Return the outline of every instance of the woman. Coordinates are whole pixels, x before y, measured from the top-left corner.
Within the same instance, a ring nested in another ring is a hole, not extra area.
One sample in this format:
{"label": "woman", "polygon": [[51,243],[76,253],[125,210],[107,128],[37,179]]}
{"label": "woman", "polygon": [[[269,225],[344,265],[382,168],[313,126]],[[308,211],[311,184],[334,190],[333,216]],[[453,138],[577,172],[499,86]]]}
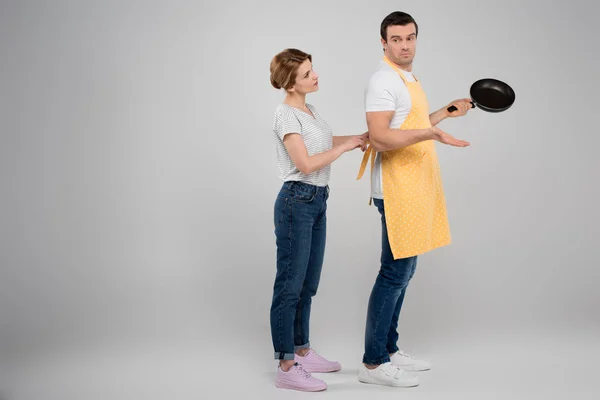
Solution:
{"label": "woman", "polygon": [[279,175],[284,182],[275,202],[274,217],[277,251],[277,268],[270,317],[271,330],[275,356],[279,362],[276,387],[306,391],[326,390],[326,383],[312,376],[310,372],[333,372],[342,369],[338,362],[327,360],[311,349],[309,339],[309,321],[312,297],[316,294],[324,256],[326,233],[326,204],[329,194],[330,164],[346,152],[359,148],[365,151],[367,134],[340,137],[332,135],[331,129],[313,106],[305,102],[306,94],[318,91],[318,77],[312,67],[312,56],[296,49],[286,49],[275,56],[270,64],[271,84],[277,89],[284,89],[286,94],[285,101],[276,108],[273,128],[275,135]]}

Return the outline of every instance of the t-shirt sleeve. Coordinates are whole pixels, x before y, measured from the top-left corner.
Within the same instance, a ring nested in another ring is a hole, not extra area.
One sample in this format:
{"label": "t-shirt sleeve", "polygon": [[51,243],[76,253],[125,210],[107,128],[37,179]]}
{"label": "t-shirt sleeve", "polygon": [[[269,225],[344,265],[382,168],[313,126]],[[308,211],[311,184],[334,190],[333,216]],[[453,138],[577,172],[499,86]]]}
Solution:
{"label": "t-shirt sleeve", "polygon": [[292,133],[302,134],[302,128],[300,123],[298,119],[291,110],[285,108],[281,108],[277,114],[275,124],[274,130],[278,137],[282,140],[284,139],[285,135]]}
{"label": "t-shirt sleeve", "polygon": [[394,111],[397,106],[397,100],[393,89],[395,85],[394,78],[389,71],[380,71],[372,76],[367,87],[365,95],[365,112],[390,111]]}

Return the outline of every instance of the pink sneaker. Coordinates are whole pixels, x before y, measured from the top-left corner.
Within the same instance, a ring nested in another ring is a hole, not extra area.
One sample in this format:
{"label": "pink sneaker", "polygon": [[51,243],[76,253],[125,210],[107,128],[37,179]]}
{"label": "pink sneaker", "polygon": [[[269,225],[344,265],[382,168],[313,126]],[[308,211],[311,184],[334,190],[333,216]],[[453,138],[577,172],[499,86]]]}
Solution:
{"label": "pink sneaker", "polygon": [[286,372],[279,367],[278,368],[277,376],[275,386],[279,388],[311,392],[322,391],[328,387],[325,382],[314,377],[301,366],[300,364],[296,363]]}
{"label": "pink sneaker", "polygon": [[341,370],[341,364],[336,361],[330,361],[318,354],[311,348],[304,356],[300,356],[297,354],[295,354],[295,360],[303,366],[305,370],[311,373],[318,372],[316,373],[335,372]]}

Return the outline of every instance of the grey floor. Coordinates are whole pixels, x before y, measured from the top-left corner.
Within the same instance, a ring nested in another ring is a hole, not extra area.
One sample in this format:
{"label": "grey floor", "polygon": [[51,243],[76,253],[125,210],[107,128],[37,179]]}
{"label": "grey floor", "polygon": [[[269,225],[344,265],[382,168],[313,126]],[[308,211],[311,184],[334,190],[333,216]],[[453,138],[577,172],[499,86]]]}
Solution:
{"label": "grey floor", "polygon": [[137,342],[77,348],[12,359],[2,363],[2,400],[22,400],[195,399],[248,398],[254,399],[299,398],[320,398],[335,399],[368,398],[439,399],[600,399],[600,371],[597,361],[600,357],[600,335],[591,330],[534,331],[518,332],[513,329],[506,332],[464,332],[464,336],[438,337],[431,335],[411,338],[413,352],[432,361],[434,368],[421,374],[421,385],[415,388],[399,389],[360,384],[355,377],[360,356],[360,337],[323,341],[321,353],[342,362],[343,368],[339,373],[317,375],[328,382],[328,390],[320,393],[303,393],[278,389],[273,386],[276,363],[264,354],[269,345],[268,337],[239,351],[227,347],[234,336],[199,340],[186,339],[173,342]]}

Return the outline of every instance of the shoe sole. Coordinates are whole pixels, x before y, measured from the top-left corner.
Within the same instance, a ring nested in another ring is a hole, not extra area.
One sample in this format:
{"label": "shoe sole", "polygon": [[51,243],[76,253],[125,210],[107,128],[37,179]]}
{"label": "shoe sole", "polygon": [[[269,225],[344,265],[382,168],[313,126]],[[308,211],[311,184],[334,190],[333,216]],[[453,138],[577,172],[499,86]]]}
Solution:
{"label": "shoe sole", "polygon": [[341,370],[341,368],[335,369],[325,369],[321,370],[315,369],[310,369],[303,365],[304,368],[307,372],[312,373],[328,373],[337,372]]}
{"label": "shoe sole", "polygon": [[283,383],[280,383],[276,382],[275,385],[277,388],[294,390],[298,391],[311,392],[318,392],[326,390],[327,388],[326,386],[324,387],[308,388],[300,387]]}
{"label": "shoe sole", "polygon": [[411,384],[405,385],[389,385],[384,383],[372,382],[364,379],[358,378],[359,382],[367,384],[371,384],[383,386],[394,387],[405,388],[409,388],[419,386],[420,383]]}
{"label": "shoe sole", "polygon": [[420,372],[429,371],[432,369],[430,368],[418,369],[409,365],[398,365],[392,364],[395,366],[406,371],[416,372]]}

